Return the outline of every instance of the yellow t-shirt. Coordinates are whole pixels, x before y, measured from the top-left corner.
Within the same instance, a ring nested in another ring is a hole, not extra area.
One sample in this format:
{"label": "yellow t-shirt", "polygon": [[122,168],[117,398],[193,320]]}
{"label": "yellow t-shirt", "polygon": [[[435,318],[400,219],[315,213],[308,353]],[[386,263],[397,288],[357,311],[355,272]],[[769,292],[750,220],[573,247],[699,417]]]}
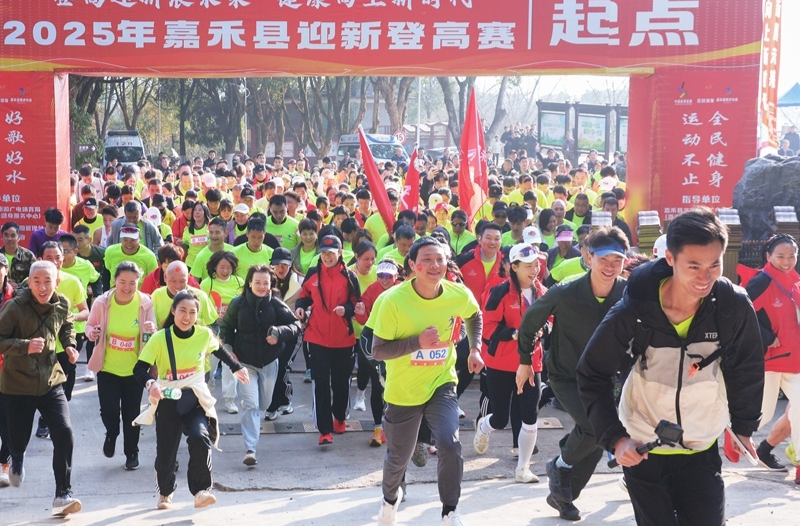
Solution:
{"label": "yellow t-shirt", "polygon": [[[62,271],[60,274],[60,281],[57,287],[57,292],[67,297],[70,303],[71,312],[75,315],[78,311],[76,306],[87,300],[86,289],[78,278]],[[86,321],[74,322],[74,326],[76,334],[85,332]],[[60,353],[65,351],[58,339],[56,341],[56,352]]]}
{"label": "yellow t-shirt", "polygon": [[463,319],[472,317],[480,308],[472,293],[463,285],[442,280],[443,291],[437,298],[430,300],[421,298],[413,288],[412,280],[392,288],[379,297],[384,299],[373,311],[370,321],[374,316],[374,334],[384,340],[395,341],[419,335],[429,326],[437,327],[441,340],[433,349],[421,349],[402,357],[385,361],[387,370],[385,400],[390,403],[403,406],[417,406],[427,402],[438,387],[450,382],[457,383],[455,345],[460,336],[460,326]]}
{"label": "yellow t-shirt", "polygon": [[[169,291],[167,287],[160,287],[153,292],[151,296],[156,317],[157,327],[161,327],[169,314],[173,303],[173,298],[169,296]],[[206,293],[199,289],[190,286],[186,288],[196,293],[200,300],[200,311],[198,312],[197,323],[204,326],[209,326],[215,323],[218,317],[218,313],[214,304]]]}
{"label": "yellow t-shirt", "polygon": [[[207,264],[210,259],[215,252],[211,250],[210,245],[207,245],[200,250],[195,259],[194,264],[191,269],[191,275],[201,281],[208,277]],[[226,251],[233,252],[234,247],[224,242],[224,246],[222,250]]]}
{"label": "yellow t-shirt", "polygon": [[[186,339],[177,338],[171,326],[173,343],[178,379],[186,378],[194,374],[205,374],[206,356],[219,348],[219,342],[210,329],[195,324],[193,335]],[[151,365],[155,364],[158,369],[159,380],[173,380],[168,348],[166,342],[165,330],[162,329],[152,336],[143,349],[139,359]]]}
{"label": "yellow t-shirt", "polygon": [[360,288],[360,292],[363,294],[367,287],[369,286],[377,280],[377,264],[373,264],[369,272],[365,276],[359,273],[355,264],[349,267],[355,274],[359,282]]}
{"label": "yellow t-shirt", "polygon": [[300,242],[300,237],[297,231],[299,221],[291,217],[287,216],[282,224],[276,224],[271,216],[269,216],[266,225],[266,231],[275,236],[282,247],[291,250]]}
{"label": "yellow t-shirt", "polygon": [[188,247],[185,264],[192,269],[195,260],[200,251],[208,245],[209,241],[207,224],[202,227],[202,228],[194,230],[194,234],[190,232],[188,227],[184,230],[182,239],[185,247]]}
{"label": "yellow t-shirt", "polygon": [[79,225],[83,225],[88,227],[90,231],[90,238],[92,237],[95,231],[103,226],[103,222],[102,217],[98,214],[91,223],[86,217],[85,217],[78,221],[75,226]]}
{"label": "yellow t-shirt", "polygon": [[388,233],[387,229],[383,221],[381,214],[376,211],[366,221],[364,227],[372,236],[372,240],[380,240],[383,235]]}
{"label": "yellow t-shirt", "polygon": [[207,277],[201,281],[201,288],[209,297],[215,305],[219,304],[220,306],[218,310],[219,318],[223,318],[227,311],[228,306],[236,296],[241,294],[244,284],[244,280],[233,273],[226,282],[216,278]]}
{"label": "yellow t-shirt", "polygon": [[119,305],[112,293],[109,312],[105,346],[105,356],[102,371],[122,377],[132,376],[134,367],[139,357],[139,342],[140,330],[139,323],[140,297],[138,292],[127,305]]}
{"label": "yellow t-shirt", "polygon": [[158,264],[156,256],[147,248],[143,245],[140,245],[137,252],[131,256],[123,253],[121,244],[114,244],[106,249],[104,257],[105,265],[112,277],[114,275],[118,264],[124,261],[131,261],[137,265],[142,272],[142,276],[139,280],[139,288],[141,288],[143,277],[151,273],[157,268]]}
{"label": "yellow t-shirt", "polygon": [[258,252],[254,252],[249,249],[248,243],[243,243],[232,250],[239,260],[239,263],[236,274],[245,280],[249,269],[252,265],[263,264],[269,265],[273,252],[272,248],[262,244]]}
{"label": "yellow t-shirt", "polygon": [[310,251],[306,252],[303,246],[299,251],[299,267],[301,271],[304,275],[307,274],[312,261],[317,253],[316,247]]}
{"label": "yellow t-shirt", "polygon": [[485,277],[488,278],[494,265],[496,261],[496,257],[494,260],[490,261],[485,261],[481,260],[482,263],[484,268],[485,273]]}

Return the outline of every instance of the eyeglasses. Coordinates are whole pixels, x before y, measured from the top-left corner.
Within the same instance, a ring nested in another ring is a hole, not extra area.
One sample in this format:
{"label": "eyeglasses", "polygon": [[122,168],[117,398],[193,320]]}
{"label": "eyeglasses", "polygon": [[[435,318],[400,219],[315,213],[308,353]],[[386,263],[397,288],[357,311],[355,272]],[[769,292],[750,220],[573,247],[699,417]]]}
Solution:
{"label": "eyeglasses", "polygon": [[457,222],[459,223],[454,222],[452,223],[451,223],[453,228],[462,228],[466,226],[466,222]]}
{"label": "eyeglasses", "polygon": [[395,279],[396,275],[391,273],[383,272],[379,272],[381,273],[377,273],[377,278],[380,279]]}

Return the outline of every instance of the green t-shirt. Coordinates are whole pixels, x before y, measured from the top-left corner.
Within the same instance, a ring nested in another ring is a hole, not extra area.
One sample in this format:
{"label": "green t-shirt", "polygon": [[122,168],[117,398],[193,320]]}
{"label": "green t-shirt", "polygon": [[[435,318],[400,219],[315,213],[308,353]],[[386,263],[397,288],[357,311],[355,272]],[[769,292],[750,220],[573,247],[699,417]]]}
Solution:
{"label": "green t-shirt", "polygon": [[372,240],[380,240],[383,235],[388,234],[387,230],[382,218],[381,214],[376,211],[368,218],[365,222],[364,228],[369,231],[372,236]]}
{"label": "green t-shirt", "polygon": [[237,296],[241,294],[244,283],[244,280],[233,273],[226,282],[216,278],[207,277],[201,281],[201,288],[209,297],[217,308],[220,319],[224,317],[228,307],[232,300]]}
{"label": "green t-shirt", "polygon": [[[67,297],[70,303],[71,313],[76,314],[79,312],[77,306],[87,300],[86,289],[78,278],[70,274],[64,273],[63,270],[60,274],[60,281],[57,287],[57,292]],[[86,321],[74,322],[74,327],[76,334],[85,332]],[[65,351],[58,339],[56,341],[56,351],[60,353]]]}
{"label": "green t-shirt", "polygon": [[107,248],[105,254],[105,265],[112,277],[114,276],[117,266],[124,261],[130,261],[136,264],[142,272],[142,276],[139,280],[139,289],[141,286],[143,277],[151,273],[157,268],[158,264],[156,256],[144,245],[140,245],[136,253],[132,255],[128,255],[122,252],[122,244],[114,244]]}
{"label": "green t-shirt", "polygon": [[306,252],[305,247],[301,247],[299,251],[299,267],[303,275],[307,274],[312,261],[317,253],[317,249],[315,247],[313,250]]}
{"label": "green t-shirt", "polygon": [[276,224],[274,221],[272,216],[269,216],[266,224],[266,231],[275,236],[282,247],[291,250],[301,241],[297,231],[299,223],[296,219],[287,216],[282,224]]}
{"label": "green t-shirt", "polygon": [[98,214],[91,222],[85,217],[78,221],[75,226],[79,225],[83,225],[88,227],[90,231],[89,235],[91,239],[95,231],[103,226],[103,222],[102,217]]}
{"label": "green t-shirt", "polygon": [[13,267],[13,263],[14,255],[5,254],[6,258],[8,262],[9,268],[11,268]]}
{"label": "green t-shirt", "polygon": [[389,245],[383,247],[379,249],[376,255],[376,261],[379,261],[385,258],[388,253],[396,249],[394,245],[393,244],[389,244]]}
{"label": "green t-shirt", "polygon": [[[172,336],[178,379],[186,378],[194,374],[205,374],[206,356],[219,348],[219,342],[210,329],[195,324],[193,335],[186,339],[177,338],[171,326],[169,330],[173,331]],[[151,365],[155,364],[158,369],[159,380],[173,380],[169,354],[166,342],[165,330],[163,328],[153,335],[145,345],[138,359]]]}
{"label": "green t-shirt", "polygon": [[123,377],[132,376],[134,367],[139,357],[139,344],[140,330],[139,323],[140,297],[138,292],[127,305],[119,305],[116,301],[115,297],[112,293],[106,335],[105,356],[102,371]]}
{"label": "green t-shirt", "polygon": [[556,246],[555,235],[555,231],[553,234],[545,235],[547,234],[542,234],[542,239],[544,243],[548,246],[548,249]]}
{"label": "green t-shirt", "polygon": [[88,291],[89,285],[96,282],[100,278],[100,274],[95,269],[93,264],[87,260],[76,256],[75,263],[70,267],[62,266],[62,271],[79,279],[84,287]]}
{"label": "green t-shirt", "polygon": [[184,247],[187,247],[187,254],[185,262],[188,267],[193,268],[195,260],[199,252],[208,245],[209,241],[207,224],[202,227],[202,228],[194,230],[194,234],[190,232],[188,227],[184,230],[182,239]]}
{"label": "green t-shirt", "polygon": [[239,264],[237,269],[237,273],[241,278],[245,279],[249,270],[252,265],[263,264],[269,265],[273,252],[272,248],[262,244],[258,252],[251,251],[247,243],[243,243],[232,250],[239,260]]}
{"label": "green t-shirt", "polygon": [[565,261],[557,266],[555,266],[551,269],[550,276],[557,282],[561,282],[572,281],[568,279],[574,276],[579,277],[585,274],[586,270],[582,263],[582,258],[575,257]]}
{"label": "green t-shirt", "polygon": [[[207,277],[208,277],[207,264],[211,257],[215,252],[211,250],[210,245],[206,245],[197,255],[194,261],[194,264],[191,268],[191,275],[201,281]],[[234,247],[224,242],[224,246],[222,250],[233,252]]]}
{"label": "green t-shirt", "polygon": [[373,309],[368,325],[374,327],[374,334],[383,340],[392,341],[403,340],[420,334],[429,326],[437,327],[441,340],[433,349],[417,350],[410,354],[396,359],[386,360],[386,382],[384,398],[387,402],[402,406],[417,406],[427,402],[437,388],[449,382],[457,383],[458,379],[455,370],[456,355],[454,345],[460,337],[460,326],[463,319],[472,317],[480,308],[472,293],[463,285],[442,280],[443,293],[433,300],[422,299],[413,288],[411,280],[394,287],[380,296],[384,300]]}
{"label": "green t-shirt", "polygon": [[359,282],[360,288],[360,292],[363,294],[367,287],[369,286],[377,280],[377,264],[373,264],[369,272],[365,275],[363,275],[358,272],[356,264],[349,267],[355,274]]}
{"label": "green t-shirt", "polygon": [[501,239],[501,246],[507,246],[512,245],[523,242],[522,240],[518,241],[514,240],[512,231],[509,231],[502,234]]}
{"label": "green t-shirt", "polygon": [[385,254],[381,256],[382,257],[378,260],[383,259],[390,259],[402,266],[404,265],[405,257],[400,253],[398,249],[394,248],[396,249],[391,250]]}
{"label": "green t-shirt", "polygon": [[497,262],[497,257],[494,257],[496,258],[490,261],[484,261],[482,258],[481,261],[483,265],[485,273],[485,277],[488,278],[491,273],[493,267],[494,267],[496,260]]}
{"label": "green t-shirt", "polygon": [[[200,310],[197,317],[197,325],[209,326],[215,323],[218,317],[216,307],[207,294],[203,291],[188,285],[187,289],[196,293],[200,300]],[[161,327],[169,314],[172,306],[173,300],[170,296],[168,288],[166,287],[160,287],[153,292],[151,296],[156,317],[157,327]]]}

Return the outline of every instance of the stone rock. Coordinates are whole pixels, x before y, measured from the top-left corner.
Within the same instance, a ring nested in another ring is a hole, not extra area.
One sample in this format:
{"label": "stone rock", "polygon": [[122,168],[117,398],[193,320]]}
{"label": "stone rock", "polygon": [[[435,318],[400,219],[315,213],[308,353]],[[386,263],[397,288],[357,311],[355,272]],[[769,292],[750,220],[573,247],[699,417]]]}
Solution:
{"label": "stone rock", "polygon": [[743,176],[735,187],[733,197],[733,208],[738,209],[741,222],[744,240],[759,240],[766,239],[775,232],[774,222],[772,215],[774,206],[792,206],[800,210],[800,157],[787,158],[773,155],[752,159],[746,163]]}

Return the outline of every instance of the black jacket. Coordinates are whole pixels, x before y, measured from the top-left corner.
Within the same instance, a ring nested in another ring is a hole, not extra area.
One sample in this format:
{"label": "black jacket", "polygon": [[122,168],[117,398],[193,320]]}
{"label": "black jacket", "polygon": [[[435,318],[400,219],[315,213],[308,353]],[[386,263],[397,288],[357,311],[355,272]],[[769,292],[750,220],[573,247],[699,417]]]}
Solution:
{"label": "black jacket", "polygon": [[[244,295],[237,296],[229,305],[220,327],[220,339],[226,343],[232,345],[233,352],[240,362],[258,368],[265,366],[277,359],[286,342],[296,337],[300,330],[300,322],[283,301],[274,297],[272,293],[263,298],[256,297],[248,287]],[[272,327],[278,330],[278,345],[269,345],[266,340]]]}
{"label": "black jacket", "polygon": [[[582,400],[600,445],[611,451],[618,440],[626,435],[645,442],[655,438],[654,428],[662,418],[682,426],[684,430],[683,448],[701,450],[712,445],[729,421],[735,433],[748,436],[757,430],[760,417],[764,379],[764,361],[757,319],[751,303],[744,290],[721,278],[716,282],[695,315],[685,339],[680,338],[661,307],[659,293],[662,280],[672,276],[672,268],[662,259],[642,265],[633,272],[622,300],[609,313],[594,333],[577,367],[578,386]],[[642,345],[643,356],[635,361],[622,391],[618,415],[614,400],[612,377],[620,370],[629,367],[632,342]],[[691,366],[721,349],[720,336],[725,327],[734,327],[723,338],[727,348],[705,367],[689,376]],[[634,336],[646,330],[650,335],[647,342],[635,341]],[[728,301],[718,301],[723,292],[721,287],[731,287]]]}

